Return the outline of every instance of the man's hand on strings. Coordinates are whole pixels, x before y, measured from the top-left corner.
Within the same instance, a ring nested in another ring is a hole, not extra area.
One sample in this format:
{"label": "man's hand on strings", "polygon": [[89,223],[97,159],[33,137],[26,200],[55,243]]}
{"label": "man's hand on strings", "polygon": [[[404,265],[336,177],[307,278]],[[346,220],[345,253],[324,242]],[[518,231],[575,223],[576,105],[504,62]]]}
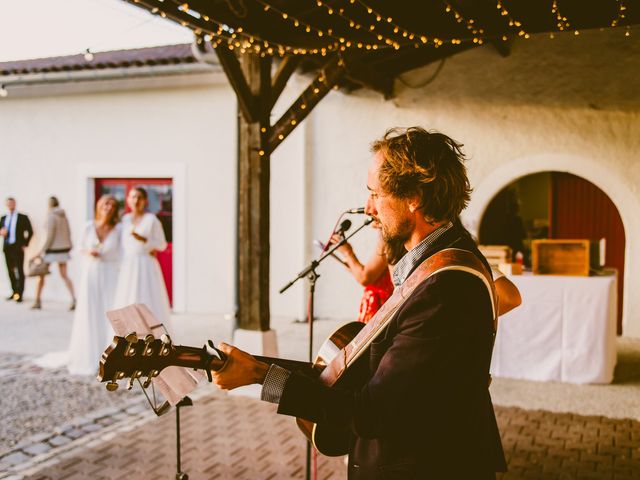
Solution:
{"label": "man's hand on strings", "polygon": [[218,349],[227,355],[227,360],[223,367],[217,371],[212,371],[212,381],[219,387],[226,390],[231,390],[243,386],[257,383],[262,384],[269,368],[268,364],[259,361],[249,354],[223,342],[218,345]]}

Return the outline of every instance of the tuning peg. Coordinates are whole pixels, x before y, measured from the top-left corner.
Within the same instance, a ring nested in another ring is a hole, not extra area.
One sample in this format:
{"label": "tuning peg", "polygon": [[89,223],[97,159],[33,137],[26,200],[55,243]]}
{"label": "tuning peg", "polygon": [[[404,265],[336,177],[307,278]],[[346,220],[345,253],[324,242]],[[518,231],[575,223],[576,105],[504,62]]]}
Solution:
{"label": "tuning peg", "polygon": [[131,332],[125,336],[125,340],[130,344],[137,342],[138,338],[136,332]]}
{"label": "tuning peg", "polygon": [[150,344],[155,341],[155,337],[151,334],[147,334],[144,339],[145,347],[143,353],[144,356],[150,356],[153,354],[153,350]]}
{"label": "tuning peg", "polygon": [[110,392],[116,391],[117,390],[119,386],[117,382],[113,381],[109,381],[106,385],[106,389]]}
{"label": "tuning peg", "polygon": [[163,344],[167,345],[171,345],[172,341],[171,337],[167,334],[166,333],[162,334],[161,338],[160,338]]}
{"label": "tuning peg", "polygon": [[133,376],[128,379],[127,384],[126,386],[127,390],[131,390],[133,386],[135,379]]}
{"label": "tuning peg", "polygon": [[151,383],[151,381],[152,377],[150,376],[143,382],[142,387],[146,389],[147,388],[148,388]]}
{"label": "tuning peg", "polygon": [[155,369],[150,371],[149,375],[151,378],[156,377],[159,375],[159,371]]}

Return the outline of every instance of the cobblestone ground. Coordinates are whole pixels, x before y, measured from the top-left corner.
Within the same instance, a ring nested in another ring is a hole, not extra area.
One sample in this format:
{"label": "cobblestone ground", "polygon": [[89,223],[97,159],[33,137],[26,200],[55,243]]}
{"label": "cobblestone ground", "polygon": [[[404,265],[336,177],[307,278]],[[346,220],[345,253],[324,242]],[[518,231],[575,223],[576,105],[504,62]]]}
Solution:
{"label": "cobblestone ground", "polygon": [[586,416],[526,410],[513,407],[495,407],[504,447],[508,462],[509,471],[497,478],[504,480],[522,479],[567,480],[609,479],[622,480],[640,479],[640,422],[628,419],[614,419],[598,416]]}
{"label": "cobblestone ground", "polygon": [[[182,431],[182,468],[192,480],[225,479],[248,480],[304,479],[305,444],[291,418],[276,415],[274,406],[257,400],[229,395],[206,387],[194,401],[194,406],[181,409]],[[525,410],[513,407],[495,407],[509,465],[509,472],[498,476],[500,480],[523,479],[566,480],[601,479],[627,480],[640,478],[640,421]],[[84,479],[100,480],[124,477],[143,480],[175,478],[176,467],[175,446],[175,413],[157,418],[151,414],[132,411],[119,412],[119,421],[99,432],[88,433],[70,443],[32,455],[19,451],[23,458],[14,458],[15,465],[11,466],[6,458],[0,458],[0,467],[5,466],[5,476],[12,479],[39,480]],[[345,479],[346,473],[343,458],[318,457],[318,479]]]}
{"label": "cobblestone ground", "polygon": [[[63,370],[43,369],[32,364],[33,355],[0,354],[0,413],[0,479],[19,480],[106,479],[126,477],[136,480],[175,478],[176,462],[175,411],[158,418],[149,409],[139,389],[129,392],[124,389],[109,394],[93,378],[71,377]],[[204,383],[193,393],[194,406],[182,408],[182,468],[192,480],[224,479],[255,480],[304,478],[305,443],[291,418],[277,415],[273,405],[244,397],[230,396]],[[500,480],[525,479],[563,480],[602,479],[640,479],[640,421],[532,410],[513,407],[496,407],[496,411],[510,471],[498,476]],[[343,459],[318,457],[319,479],[345,479],[346,471]]]}
{"label": "cobblestone ground", "polygon": [[142,394],[129,392],[117,392],[113,395],[105,395],[103,386],[90,376],[86,377],[72,376],[62,369],[44,369],[33,364],[34,355],[0,353],[0,410],[2,417],[0,424],[0,457],[35,435],[53,436],[59,432],[61,428],[68,429],[72,427],[70,423],[83,424],[91,423],[92,419],[102,417],[142,402]]}

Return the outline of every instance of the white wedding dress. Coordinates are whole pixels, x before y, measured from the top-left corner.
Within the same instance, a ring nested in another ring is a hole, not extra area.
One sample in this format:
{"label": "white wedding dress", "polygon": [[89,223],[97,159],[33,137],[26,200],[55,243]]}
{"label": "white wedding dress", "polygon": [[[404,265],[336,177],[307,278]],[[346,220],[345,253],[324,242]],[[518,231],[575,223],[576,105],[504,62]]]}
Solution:
{"label": "white wedding dress", "polygon": [[[70,373],[75,374],[87,375],[96,373],[102,353],[111,342],[114,334],[105,314],[108,310],[112,309],[118,276],[120,255],[120,225],[116,225],[102,242],[99,239],[93,222],[87,224],[83,233],[81,248],[84,255],[77,302],[71,336],[67,366]],[[100,257],[93,257],[87,252],[92,249],[99,250]]]}
{"label": "white wedding dress", "polygon": [[[114,308],[121,308],[131,304],[140,303],[145,304],[151,311],[158,322],[163,324],[167,330],[172,331],[170,327],[170,306],[167,292],[159,262],[150,252],[165,250],[167,244],[161,224],[155,215],[146,212],[137,225],[133,225],[131,214],[125,215],[122,220],[121,241],[123,254],[114,303]],[[134,230],[137,234],[147,238],[146,242],[139,241],[131,234]]]}
{"label": "white wedding dress", "polygon": [[[68,351],[50,352],[35,359],[33,363],[46,368],[59,368],[66,365],[70,373],[80,375],[95,375],[103,352],[112,341],[114,333],[105,314],[107,310],[112,309],[119,269],[120,251],[120,225],[116,225],[101,243],[98,237],[93,220],[92,221],[85,226],[80,247],[83,254],[81,277],[78,287],[78,294]],[[88,253],[92,248],[100,252],[100,257],[93,257]]]}

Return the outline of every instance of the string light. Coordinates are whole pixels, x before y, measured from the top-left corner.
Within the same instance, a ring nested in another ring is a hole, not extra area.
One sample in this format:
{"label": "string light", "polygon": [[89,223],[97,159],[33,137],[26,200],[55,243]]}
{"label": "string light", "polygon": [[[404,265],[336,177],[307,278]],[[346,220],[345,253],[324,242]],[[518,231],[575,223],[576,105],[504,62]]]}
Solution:
{"label": "string light", "polygon": [[[380,29],[376,30],[376,23],[385,23],[392,24],[392,18],[388,17],[383,20],[382,16],[365,5],[361,1],[360,4],[367,9],[367,12],[375,18],[375,23],[372,23],[366,28],[360,23],[345,14],[343,8],[336,10],[331,6],[325,3],[321,0],[316,0],[316,4],[320,7],[324,7],[328,15],[335,14],[344,20],[346,25],[353,30],[361,30],[373,37],[379,42],[384,42],[380,44],[376,43],[363,43],[363,47],[367,49],[390,48],[399,49],[401,45],[388,36],[382,34]],[[395,25],[394,32],[398,32],[399,27]],[[405,38],[409,33],[405,31]],[[412,34],[412,38],[416,35]]]}
{"label": "string light", "polygon": [[8,96],[8,92],[9,93],[4,84],[0,84],[0,97],[2,97],[3,98]]}
{"label": "string light", "polygon": [[[618,10],[616,18],[612,20],[611,25],[613,27],[617,27],[621,20],[625,18],[626,5],[625,7],[623,0],[617,0],[618,6]],[[628,36],[628,30],[625,34],[625,36]]]}
{"label": "string light", "polygon": [[[362,0],[344,0],[345,4],[353,5],[358,4],[372,20],[369,25],[357,21],[346,13],[344,8],[330,4],[325,0],[313,0],[327,15],[341,18],[347,28],[357,33],[358,37],[350,38],[331,28],[320,28],[309,23],[262,0],[254,0],[261,5],[264,12],[269,12],[284,22],[316,39],[320,43],[312,48],[287,45],[265,40],[256,35],[244,32],[242,27],[235,27],[212,19],[191,8],[184,0],[156,0],[166,6],[173,5],[177,11],[162,10],[157,6],[150,6],[143,0],[127,0],[143,6],[153,13],[169,18],[194,31],[199,42],[209,41],[216,47],[224,45],[231,50],[237,50],[241,53],[251,52],[261,56],[310,55],[325,56],[330,53],[343,52],[349,49],[372,51],[392,48],[398,50],[405,47],[418,48],[427,45],[437,48],[445,44],[458,45],[465,43],[483,44],[486,39],[485,31],[471,18],[464,17],[448,0],[444,0],[445,12],[453,16],[457,23],[464,25],[472,38],[456,38],[442,39],[413,32],[399,25],[392,16],[385,15],[373,8]],[[531,36],[523,27],[521,22],[514,18],[504,5],[502,0],[496,0],[496,7],[500,13],[521,38],[527,39]],[[557,23],[558,30],[563,31],[571,27],[567,18],[563,16],[558,7],[558,0],[552,0],[552,12]],[[612,27],[618,26],[625,17],[626,6],[624,0],[617,0],[618,10],[617,17],[610,22]],[[368,42],[361,37],[368,35],[376,39]],[[504,41],[508,41],[509,36],[505,34],[499,37]],[[628,25],[624,36],[631,35]],[[554,39],[554,32],[549,32],[549,37]],[[579,31],[575,30],[573,35],[580,35]]]}
{"label": "string light", "polygon": [[567,17],[563,16],[560,11],[558,7],[557,0],[553,0],[552,5],[552,13],[556,18],[557,26],[560,31],[564,31],[570,27],[570,23],[568,21]]}
{"label": "string light", "polygon": [[444,42],[437,38],[430,39],[425,35],[410,31],[396,23],[391,16],[384,15],[374,9],[362,0],[349,0],[351,4],[358,3],[364,8],[369,15],[373,17],[378,24],[388,26],[386,27],[392,29],[393,34],[403,39],[396,42],[389,38],[390,43],[396,50],[403,46],[409,46],[420,47],[420,46],[431,42],[436,48],[443,44]]}
{"label": "string light", "polygon": [[333,32],[330,29],[326,31],[311,25],[304,21],[267,3],[263,0],[255,0],[263,6],[263,12],[272,12],[283,20],[287,20],[296,28],[304,32],[321,38],[322,37],[326,36],[335,40],[336,41],[323,45],[321,48],[325,49],[325,52],[340,49],[340,38],[332,35]]}
{"label": "string light", "polygon": [[[449,13],[453,15],[457,23],[464,23],[467,30],[471,32],[473,36],[473,42],[480,45],[483,43],[483,39],[478,36],[478,34],[484,34],[484,29],[475,27],[475,20],[471,19],[466,19],[455,9],[451,6],[449,2],[445,2],[445,12]],[[452,39],[451,42],[453,44],[458,44],[462,42],[458,39]]]}
{"label": "string light", "polygon": [[498,0],[496,4],[496,9],[500,10],[501,16],[508,17],[508,25],[518,31],[518,35],[526,39],[530,38],[530,34],[525,31],[522,27],[522,25],[520,21],[514,19],[509,12],[504,6],[500,0]]}
{"label": "string light", "polygon": [[[288,54],[300,55],[313,54],[319,54],[326,55],[327,48],[312,49],[298,48],[288,46],[273,42],[267,41],[255,35],[244,34],[242,27],[235,28],[209,18],[209,17],[189,8],[189,5],[185,3],[179,3],[174,0],[173,2],[176,6],[178,11],[177,15],[162,11],[158,12],[161,16],[170,18],[195,31],[206,32],[212,37],[211,42],[218,46],[226,42],[227,46],[230,50],[239,49],[242,54],[250,50],[262,57],[276,53],[280,56]],[[193,19],[218,27],[214,30],[208,26],[199,26],[193,23]],[[192,19],[180,18],[180,15],[189,15]],[[140,0],[132,0],[136,3]]]}

